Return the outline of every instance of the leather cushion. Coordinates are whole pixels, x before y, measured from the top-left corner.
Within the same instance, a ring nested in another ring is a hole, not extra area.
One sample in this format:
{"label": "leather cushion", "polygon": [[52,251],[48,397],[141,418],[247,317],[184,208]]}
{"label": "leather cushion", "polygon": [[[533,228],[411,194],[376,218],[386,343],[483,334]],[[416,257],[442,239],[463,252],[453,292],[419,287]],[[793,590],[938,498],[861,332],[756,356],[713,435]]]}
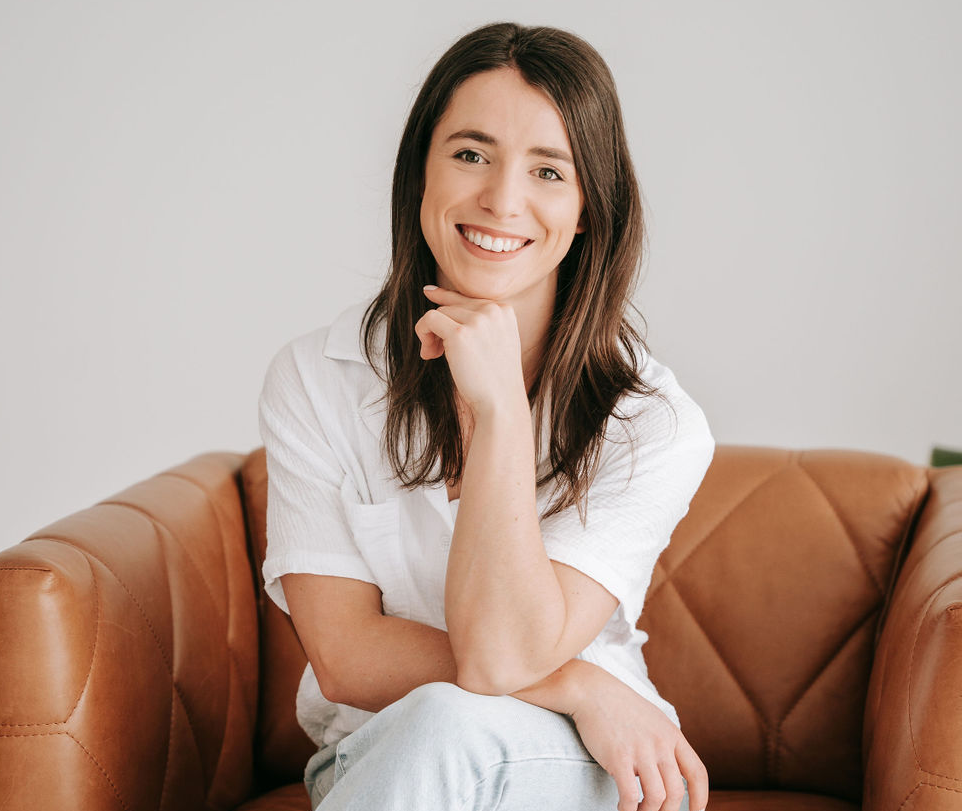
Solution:
{"label": "leather cushion", "polygon": [[927,488],[925,470],[894,458],[867,453],[836,451],[791,452],[771,449],[720,447],[702,485],[656,569],[639,625],[651,635],[644,650],[653,682],[678,711],[684,732],[707,766],[714,785],[724,787],[769,787],[822,793],[858,802],[862,787],[861,737],[864,706],[878,623],[902,549]]}
{"label": "leather cushion", "polygon": [[260,696],[255,746],[256,783],[265,788],[303,779],[304,766],[317,749],[296,722],[295,703],[297,687],[307,661],[289,616],[279,609],[264,591],[262,567],[266,551],[266,519],[267,485],[266,453],[261,447],[247,457],[241,469],[241,482],[246,506],[252,559],[257,579],[257,608],[260,626]]}

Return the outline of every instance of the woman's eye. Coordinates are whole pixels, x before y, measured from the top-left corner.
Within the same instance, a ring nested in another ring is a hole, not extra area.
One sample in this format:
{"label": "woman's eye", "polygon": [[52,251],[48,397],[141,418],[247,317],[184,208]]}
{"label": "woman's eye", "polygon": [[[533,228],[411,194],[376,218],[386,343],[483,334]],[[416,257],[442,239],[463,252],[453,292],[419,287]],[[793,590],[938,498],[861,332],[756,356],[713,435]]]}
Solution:
{"label": "woman's eye", "polygon": [[485,162],[480,154],[472,150],[463,150],[455,154],[455,157],[462,161],[467,163],[478,164]]}
{"label": "woman's eye", "polygon": [[539,179],[552,181],[559,180],[563,180],[556,170],[542,166],[537,172]]}

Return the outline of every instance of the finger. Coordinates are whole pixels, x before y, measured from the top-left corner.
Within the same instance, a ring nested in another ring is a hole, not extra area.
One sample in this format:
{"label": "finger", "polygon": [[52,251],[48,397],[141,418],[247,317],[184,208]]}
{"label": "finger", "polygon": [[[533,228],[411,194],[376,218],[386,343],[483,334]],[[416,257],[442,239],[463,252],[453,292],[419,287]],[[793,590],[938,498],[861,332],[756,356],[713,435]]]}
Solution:
{"label": "finger", "polygon": [[426,285],[423,289],[424,295],[433,302],[441,304],[457,304],[468,305],[472,303],[484,303],[490,300],[468,297],[456,291],[432,285]]}
{"label": "finger", "polygon": [[689,804],[691,811],[702,811],[706,808],[709,797],[709,785],[707,769],[688,742],[683,740],[676,747],[675,756],[682,773],[688,784]]}
{"label": "finger", "polygon": [[454,331],[461,326],[437,310],[433,309],[426,312],[415,324],[415,332],[422,344],[421,351],[421,357],[425,359],[432,359],[441,356],[444,350],[443,341],[451,337]]}
{"label": "finger", "polygon": [[667,761],[659,763],[659,770],[665,789],[666,795],[660,811],[679,811],[685,792],[685,785],[677,763],[673,758]]}
{"label": "finger", "polygon": [[628,762],[624,767],[611,773],[616,783],[619,796],[618,811],[637,811],[640,798],[638,782],[634,771]]}
{"label": "finger", "polygon": [[645,759],[637,764],[639,778],[641,783],[642,797],[641,805],[638,811],[660,811],[666,797],[666,791],[663,779],[657,765],[649,759]]}
{"label": "finger", "polygon": [[452,320],[460,324],[467,324],[475,320],[478,315],[478,310],[459,305],[440,305],[437,310]]}

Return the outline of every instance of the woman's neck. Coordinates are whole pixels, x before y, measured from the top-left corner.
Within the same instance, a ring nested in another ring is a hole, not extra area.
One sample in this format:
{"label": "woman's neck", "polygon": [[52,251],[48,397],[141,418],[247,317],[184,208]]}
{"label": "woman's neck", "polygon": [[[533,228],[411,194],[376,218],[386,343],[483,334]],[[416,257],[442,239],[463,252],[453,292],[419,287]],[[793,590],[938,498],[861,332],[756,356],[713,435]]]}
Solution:
{"label": "woman's neck", "polygon": [[557,270],[540,284],[516,297],[507,299],[514,309],[518,324],[521,350],[522,366],[526,391],[530,392],[540,373],[547,344],[549,329],[554,310],[557,285]]}

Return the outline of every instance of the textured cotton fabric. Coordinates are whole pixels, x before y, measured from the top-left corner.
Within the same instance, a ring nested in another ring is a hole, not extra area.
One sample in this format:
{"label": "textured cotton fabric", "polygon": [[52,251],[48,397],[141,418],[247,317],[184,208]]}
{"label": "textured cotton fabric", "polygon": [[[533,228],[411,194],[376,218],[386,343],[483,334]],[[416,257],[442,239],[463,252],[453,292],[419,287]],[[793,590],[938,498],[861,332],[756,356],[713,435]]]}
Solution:
{"label": "textured cotton fabric", "polygon": [[[329,328],[318,329],[293,340],[273,358],[260,397],[260,427],[268,464],[267,551],[263,569],[267,593],[283,610],[289,611],[279,578],[286,573],[310,573],[351,578],[375,584],[382,592],[383,612],[444,629],[444,588],[447,559],[455,520],[444,483],[411,491],[399,487],[380,445],[385,419],[384,385],[362,354],[360,338],[363,304],[344,312]],[[715,446],[702,411],[680,387],[669,369],[647,356],[643,377],[665,397],[624,397],[617,408],[630,422],[609,418],[599,469],[589,491],[585,525],[574,506],[541,521],[542,540],[549,557],[587,574],[619,600],[619,606],[596,639],[578,656],[609,671],[659,707],[677,725],[675,710],[659,696],[648,678],[641,651],[646,635],[635,628],[656,561],[689,504],[710,462]],[[333,743],[359,727],[372,714],[325,700],[308,665],[298,692],[297,719],[318,747]],[[550,484],[537,491],[537,511],[543,515],[553,498]]]}

